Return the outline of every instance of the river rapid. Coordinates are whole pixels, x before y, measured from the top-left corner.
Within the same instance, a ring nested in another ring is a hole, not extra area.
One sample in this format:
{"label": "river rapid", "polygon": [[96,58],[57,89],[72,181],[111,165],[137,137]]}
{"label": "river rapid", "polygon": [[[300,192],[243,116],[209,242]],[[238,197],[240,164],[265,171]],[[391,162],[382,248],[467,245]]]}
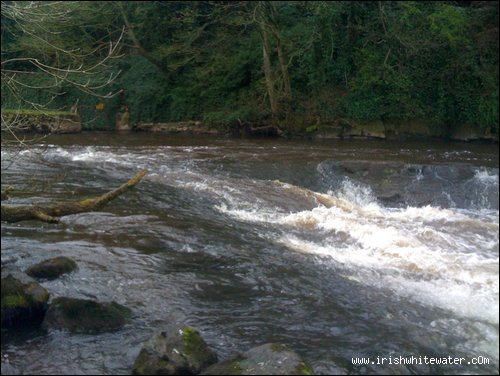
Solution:
{"label": "river rapid", "polygon": [[[499,374],[499,250],[498,145],[483,144],[373,141],[305,141],[193,138],[152,134],[85,133],[78,135],[52,136],[28,150],[2,149],[2,187],[14,186],[12,203],[49,202],[99,195],[122,184],[142,168],[150,171],[140,184],[98,212],[66,216],[59,225],[30,221],[1,225],[1,263],[24,269],[42,260],[61,255],[73,258],[78,264],[78,270],[55,281],[43,282],[53,297],[66,296],[119,302],[133,310],[133,321],[119,332],[96,335],[72,335],[62,332],[45,333],[35,328],[2,330],[2,358],[25,374],[129,374],[144,341],[156,332],[181,323],[196,327],[221,359],[267,342],[283,342],[302,356],[319,374]],[[396,364],[398,359],[419,358],[464,358],[461,364]],[[367,365],[352,364],[353,358],[371,358]]]}

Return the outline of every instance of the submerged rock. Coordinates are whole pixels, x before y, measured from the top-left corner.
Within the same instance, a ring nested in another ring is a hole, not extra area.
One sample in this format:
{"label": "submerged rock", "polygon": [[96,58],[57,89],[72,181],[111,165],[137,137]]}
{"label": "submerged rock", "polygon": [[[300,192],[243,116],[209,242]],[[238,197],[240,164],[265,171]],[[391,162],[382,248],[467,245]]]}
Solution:
{"label": "submerged rock", "polygon": [[64,274],[69,273],[76,269],[77,265],[75,261],[69,258],[65,257],[57,257],[55,258],[49,259],[37,264],[30,267],[26,272],[31,277],[51,280],[59,277]]}
{"label": "submerged rock", "polygon": [[161,332],[147,341],[138,356],[134,364],[133,370],[133,374],[137,375],[158,374],[166,375],[191,374],[197,374],[205,368],[217,362],[217,357],[214,351],[210,349],[198,332],[190,327],[187,326],[176,329],[169,333]]}
{"label": "submerged rock", "polygon": [[22,322],[31,321],[36,322],[41,321],[46,310],[49,297],[48,291],[23,272],[15,270],[2,270],[1,279],[1,326],[11,326]]}
{"label": "submerged rock", "polygon": [[115,331],[119,329],[129,321],[131,316],[131,310],[115,302],[101,303],[90,300],[62,297],[53,300],[47,312],[44,320],[41,326],[46,330],[55,329],[66,330],[72,333],[81,333],[92,334],[104,332]]}
{"label": "submerged rock", "polygon": [[313,370],[301,359],[299,355],[292,351],[282,344],[276,344],[270,343],[252,349],[242,354],[237,355],[229,359],[214,365],[206,369],[202,374],[205,375],[314,375]]}

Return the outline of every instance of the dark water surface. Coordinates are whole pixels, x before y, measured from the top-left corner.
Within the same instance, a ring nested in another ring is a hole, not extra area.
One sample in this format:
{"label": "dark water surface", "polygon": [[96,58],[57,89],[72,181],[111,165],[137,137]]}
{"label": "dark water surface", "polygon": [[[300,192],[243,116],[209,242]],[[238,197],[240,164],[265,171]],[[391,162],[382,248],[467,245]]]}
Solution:
{"label": "dark water surface", "polygon": [[[54,136],[28,151],[2,150],[2,186],[10,184],[18,191],[12,202],[19,203],[77,199],[100,194],[123,183],[143,167],[150,172],[135,189],[116,199],[100,212],[68,216],[58,225],[29,221],[13,224],[2,223],[2,263],[24,268],[47,258],[63,255],[76,259],[79,270],[58,280],[43,283],[53,297],[64,296],[116,301],[133,309],[133,322],[117,333],[95,335],[73,335],[63,332],[45,333],[32,329],[2,332],[2,356],[25,374],[128,374],[143,342],[156,332],[182,322],[197,328],[222,359],[266,342],[285,342],[311,364],[317,373],[364,374],[465,374],[498,373],[499,329],[499,288],[498,145],[483,144],[356,141],[223,140],[142,134],[88,133],[80,135]],[[408,357],[464,357],[462,365],[397,365],[395,358]],[[369,365],[352,365],[352,357],[371,357]]]}

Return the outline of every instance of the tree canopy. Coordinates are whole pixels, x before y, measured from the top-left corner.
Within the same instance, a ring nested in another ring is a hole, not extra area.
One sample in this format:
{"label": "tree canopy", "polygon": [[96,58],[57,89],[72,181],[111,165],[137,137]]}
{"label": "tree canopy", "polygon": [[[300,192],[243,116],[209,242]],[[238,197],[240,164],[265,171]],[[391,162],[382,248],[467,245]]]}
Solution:
{"label": "tree canopy", "polygon": [[[2,2],[2,108],[13,108],[21,96],[29,103],[43,103],[55,109],[70,105],[79,98],[84,120],[95,117],[95,98],[88,95],[88,91],[123,92],[122,96],[101,100],[107,105],[100,122],[88,123],[90,127],[111,127],[114,114],[124,100],[130,109],[132,122],[200,120],[220,126],[230,126],[236,122],[277,123],[290,130],[345,118],[365,120],[400,121],[422,119],[444,129],[466,123],[498,134],[498,2],[476,1],[343,1],[329,2],[321,1],[237,2],[144,1],[133,2]],[[37,75],[46,66],[63,69],[65,76],[55,80],[57,90],[28,90],[29,87],[47,87],[46,75]],[[19,3],[33,4],[31,11],[36,17],[25,20],[11,13]],[[119,41],[122,30],[124,34],[120,50],[109,51]],[[17,90],[3,90],[15,81]],[[98,70],[88,82],[91,67]]]}

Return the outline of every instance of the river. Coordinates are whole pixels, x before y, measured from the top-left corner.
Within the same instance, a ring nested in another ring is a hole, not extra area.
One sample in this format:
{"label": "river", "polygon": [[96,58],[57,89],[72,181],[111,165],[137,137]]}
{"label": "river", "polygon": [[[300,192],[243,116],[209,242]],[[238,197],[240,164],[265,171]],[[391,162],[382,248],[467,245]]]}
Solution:
{"label": "river", "polygon": [[[182,322],[197,328],[222,359],[266,342],[283,342],[298,353],[320,374],[499,374],[499,264],[498,145],[455,143],[368,141],[293,141],[287,140],[194,138],[141,133],[85,133],[77,135],[52,136],[26,151],[2,148],[2,186],[12,184],[16,203],[79,199],[103,193],[123,183],[144,167],[150,172],[136,188],[107,205],[101,212],[66,216],[59,225],[30,221],[1,225],[2,262],[23,269],[47,258],[64,255],[78,262],[78,270],[57,280],[42,283],[54,297],[67,296],[117,302],[133,309],[133,321],[119,332],[97,335],[73,335],[63,332],[44,333],[35,328],[2,331],[2,357],[25,374],[129,374],[143,342],[156,332]],[[433,364],[395,364],[397,359],[464,357],[461,365]],[[352,358],[371,357],[367,365],[354,365]]]}

